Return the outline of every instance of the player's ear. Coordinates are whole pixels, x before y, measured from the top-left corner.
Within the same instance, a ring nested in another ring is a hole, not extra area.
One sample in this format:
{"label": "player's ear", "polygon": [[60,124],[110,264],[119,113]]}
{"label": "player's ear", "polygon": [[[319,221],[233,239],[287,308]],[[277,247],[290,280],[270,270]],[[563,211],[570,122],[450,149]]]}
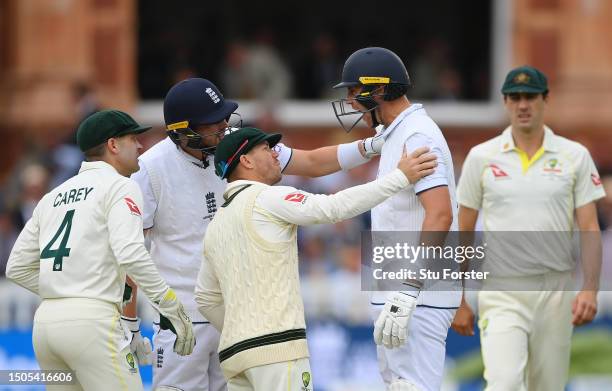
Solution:
{"label": "player's ear", "polygon": [[246,168],[252,169],[254,167],[253,162],[248,155],[249,154],[244,154],[240,156],[239,164],[241,164]]}
{"label": "player's ear", "polygon": [[112,153],[116,154],[119,150],[118,144],[118,140],[115,138],[109,138],[106,143],[107,150],[111,152]]}

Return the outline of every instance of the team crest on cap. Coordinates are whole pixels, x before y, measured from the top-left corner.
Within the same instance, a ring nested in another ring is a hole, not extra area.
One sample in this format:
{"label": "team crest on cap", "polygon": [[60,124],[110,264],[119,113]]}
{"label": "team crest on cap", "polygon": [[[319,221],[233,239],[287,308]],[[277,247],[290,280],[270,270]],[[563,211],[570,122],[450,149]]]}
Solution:
{"label": "team crest on cap", "polygon": [[220,102],[220,99],[216,92],[211,88],[209,86],[205,91],[209,96],[213,102],[214,103],[216,104]]}
{"label": "team crest on cap", "polygon": [[530,83],[531,79],[529,75],[525,73],[522,72],[520,73],[514,77],[513,82],[517,84],[526,84]]}

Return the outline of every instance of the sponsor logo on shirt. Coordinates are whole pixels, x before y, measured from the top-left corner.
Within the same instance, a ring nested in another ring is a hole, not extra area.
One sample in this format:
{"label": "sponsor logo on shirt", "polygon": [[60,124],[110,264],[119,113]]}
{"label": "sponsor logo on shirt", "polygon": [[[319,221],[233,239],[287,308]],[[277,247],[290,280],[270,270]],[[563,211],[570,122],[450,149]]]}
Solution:
{"label": "sponsor logo on shirt", "polygon": [[306,195],[302,193],[291,193],[287,195],[284,198],[285,201],[300,203],[301,203],[306,200]]}
{"label": "sponsor logo on shirt", "polygon": [[490,164],[489,166],[496,180],[499,179],[508,179],[510,178],[508,174],[495,164]]}
{"label": "sponsor logo on shirt", "polygon": [[601,180],[598,174],[594,173],[591,174],[591,179],[594,185],[597,186],[601,186],[602,184]]}
{"label": "sponsor logo on shirt", "polygon": [[131,214],[134,215],[141,216],[141,213],[137,205],[131,198],[127,197],[124,198],[124,199],[129,209]]}

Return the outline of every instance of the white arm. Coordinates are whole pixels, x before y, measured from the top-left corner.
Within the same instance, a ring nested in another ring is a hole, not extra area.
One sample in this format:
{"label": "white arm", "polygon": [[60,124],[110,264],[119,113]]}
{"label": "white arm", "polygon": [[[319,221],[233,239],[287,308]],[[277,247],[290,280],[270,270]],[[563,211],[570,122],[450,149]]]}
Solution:
{"label": "white arm", "polygon": [[195,300],[198,306],[200,313],[220,332],[223,327],[225,311],[223,299],[218,279],[214,273],[211,263],[207,261],[207,257],[204,255],[197,280],[195,290]]}
{"label": "white arm", "polygon": [[262,191],[257,200],[257,206],[265,210],[278,219],[297,225],[305,225],[329,223],[333,223],[356,216],[369,210],[393,195],[409,186],[409,181],[399,169],[395,169],[394,171],[379,179],[365,184],[349,188],[332,195],[312,194],[291,187],[281,186],[272,186]]}
{"label": "white arm", "polygon": [[36,208],[31,219],[26,224],[16,241],[9,257],[6,269],[6,277],[37,295],[39,292],[40,256],[39,239],[38,208]]}
{"label": "white arm", "polygon": [[160,302],[169,287],[161,277],[144,245],[144,241],[142,217],[137,213],[131,210],[126,203],[126,197],[133,201],[138,209],[142,209],[142,197],[138,187],[131,179],[122,182],[118,189],[111,194],[107,214],[107,221],[111,248],[119,264],[125,267],[126,272],[148,298],[155,302]]}

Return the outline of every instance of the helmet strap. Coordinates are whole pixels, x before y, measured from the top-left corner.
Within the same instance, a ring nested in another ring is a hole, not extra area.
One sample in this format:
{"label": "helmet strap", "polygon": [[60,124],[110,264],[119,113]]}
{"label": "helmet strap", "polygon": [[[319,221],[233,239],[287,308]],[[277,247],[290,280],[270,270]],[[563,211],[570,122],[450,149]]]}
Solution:
{"label": "helmet strap", "polygon": [[[202,144],[202,137],[195,132],[188,128],[188,132],[192,132],[191,137],[188,137],[185,143],[181,145],[181,133],[174,131],[168,131],[166,132],[170,139],[175,144],[177,148],[187,148],[192,150],[201,152],[201,159],[203,166],[203,168],[207,168],[210,164],[208,160],[209,156],[214,154],[216,147],[207,147]],[[185,134],[182,135],[185,137]]]}
{"label": "helmet strap", "polygon": [[374,129],[381,124],[378,121],[376,113],[378,109],[378,107],[375,107],[374,109],[370,111],[371,118],[372,122],[372,128]]}

